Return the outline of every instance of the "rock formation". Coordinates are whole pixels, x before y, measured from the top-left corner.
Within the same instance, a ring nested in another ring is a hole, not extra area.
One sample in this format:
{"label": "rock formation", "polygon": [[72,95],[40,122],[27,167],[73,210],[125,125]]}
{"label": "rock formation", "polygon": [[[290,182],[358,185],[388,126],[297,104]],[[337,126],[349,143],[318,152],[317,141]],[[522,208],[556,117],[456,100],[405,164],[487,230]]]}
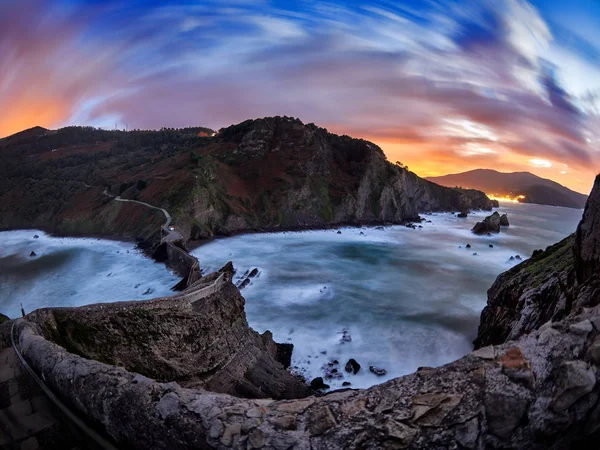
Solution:
{"label": "rock formation", "polygon": [[28,316],[29,321],[36,323],[43,335],[73,354],[123,368],[158,381],[167,382],[175,381],[184,387],[202,387],[212,391],[253,398],[295,398],[308,395],[308,390],[302,382],[287,372],[276,357],[284,357],[289,366],[289,357],[275,344],[269,331],[260,335],[249,328],[244,313],[244,299],[223,273],[206,277],[178,296],[154,300],[92,305],[76,308],[51,308],[39,309]]}
{"label": "rock formation", "polygon": [[505,214],[500,215],[500,226],[508,226],[510,225],[508,219],[506,212]]}
{"label": "rock formation", "polygon": [[278,350],[268,334],[261,336],[248,328],[243,311],[243,299],[224,273],[206,276],[176,298],[39,310],[16,322],[19,344],[26,358],[49,385],[124,447],[144,449],[231,448],[315,449],[444,448],[483,450],[496,449],[596,449],[600,438],[600,290],[597,213],[600,205],[600,176],[591,194],[577,233],[499,276],[489,292],[476,343],[477,350],[456,361],[437,368],[421,368],[417,372],[364,390],[347,389],[322,395],[289,400],[240,397],[272,395],[276,397],[303,395],[302,388],[273,361]]}
{"label": "rock formation", "polygon": [[476,223],[472,229],[472,233],[480,235],[491,233],[497,233],[500,231],[501,221],[501,217],[498,212],[494,212],[494,213],[487,217],[482,221]]}

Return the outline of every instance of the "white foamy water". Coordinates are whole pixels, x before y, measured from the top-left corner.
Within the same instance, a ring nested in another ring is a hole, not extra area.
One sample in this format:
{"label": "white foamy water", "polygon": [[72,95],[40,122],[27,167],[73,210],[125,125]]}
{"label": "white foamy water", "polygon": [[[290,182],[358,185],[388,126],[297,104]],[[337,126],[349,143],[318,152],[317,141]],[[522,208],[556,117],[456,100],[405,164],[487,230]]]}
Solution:
{"label": "white foamy water", "polygon": [[[356,229],[344,228],[341,235],[334,230],[286,233],[253,234],[218,240],[203,246],[193,252],[203,267],[214,271],[231,259],[239,275],[256,267],[261,273],[242,292],[245,298],[248,321],[257,331],[271,330],[276,341],[294,343],[293,365],[309,379],[325,374],[324,366],[335,359],[340,363],[336,368],[344,374],[344,378],[325,380],[335,389],[347,380],[355,387],[367,387],[412,372],[421,366],[437,366],[461,357],[472,349],[472,341],[476,335],[480,313],[486,303],[486,292],[497,276],[517,263],[508,259],[513,256],[529,257],[534,249],[544,248],[574,232],[582,214],[581,210],[534,205],[502,204],[498,211],[508,213],[511,226],[495,236],[477,237],[469,229],[489,213],[476,213],[463,220],[446,213],[427,216],[434,223],[423,223],[423,228],[414,230],[401,226]],[[350,357],[356,359],[363,366],[357,375],[349,375],[342,369]],[[387,376],[379,377],[368,371],[370,365],[387,369]],[[340,344],[344,329],[350,334],[352,341]]]}
{"label": "white foamy water", "polygon": [[[0,232],[0,312],[11,317],[20,317],[20,303],[28,313],[37,308],[53,306],[79,306],[95,303],[148,298],[174,294],[170,289],[180,278],[160,264],[144,256],[132,243],[92,238],[56,238],[34,230]],[[29,257],[32,250],[37,256]],[[34,239],[33,235],[38,235],[40,239]]]}
{"label": "white foamy water", "polygon": [[[292,233],[251,234],[213,241],[194,251],[206,273],[218,269],[231,259],[239,274],[257,267],[261,273],[242,292],[245,298],[248,321],[258,331],[272,330],[276,341],[294,343],[293,365],[309,379],[324,375],[323,366],[335,359],[345,378],[325,381],[334,388],[349,380],[353,387],[367,387],[413,371],[420,366],[436,366],[458,358],[471,350],[481,310],[485,306],[487,290],[497,275],[511,267],[510,256],[518,254],[525,258],[538,248],[544,248],[573,232],[582,214],[581,210],[534,205],[502,204],[499,212],[508,212],[511,226],[493,237],[476,237],[468,230],[488,213],[479,213],[462,220],[445,213],[426,217],[434,223],[423,223],[423,228],[414,230],[399,226],[385,228],[343,229],[340,235],[333,230]],[[132,243],[88,238],[54,238],[35,230],[0,232],[0,312],[13,317],[19,316],[21,301],[26,311],[48,306],[78,306],[92,303],[139,299],[172,294],[170,289],[180,278],[136,251]],[[357,375],[346,374],[342,368],[350,357],[355,359],[363,366]],[[379,377],[368,371],[369,364],[387,369],[387,376]],[[343,329],[350,334],[352,341],[340,345]],[[38,256],[28,257],[32,249]]]}

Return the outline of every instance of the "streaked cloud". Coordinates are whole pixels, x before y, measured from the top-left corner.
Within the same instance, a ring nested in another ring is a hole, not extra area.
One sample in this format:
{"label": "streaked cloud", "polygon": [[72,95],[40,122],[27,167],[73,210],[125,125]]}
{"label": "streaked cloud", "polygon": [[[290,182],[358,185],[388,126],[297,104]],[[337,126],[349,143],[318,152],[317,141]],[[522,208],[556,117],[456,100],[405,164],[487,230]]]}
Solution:
{"label": "streaked cloud", "polygon": [[423,175],[447,173],[478,166],[514,170],[531,170],[543,176],[554,176],[577,190],[588,191],[595,172],[600,169],[599,119],[600,67],[593,55],[600,54],[600,44],[580,35],[571,40],[565,23],[553,25],[553,10],[521,0],[442,2],[372,2],[368,5],[339,1],[286,3],[282,2],[211,1],[162,4],[135,0],[126,4],[59,0],[6,0],[0,4],[0,33],[0,108],[12,114],[0,116],[0,136],[37,124],[53,127],[74,122],[113,127],[115,122],[134,128],[154,128],[200,124],[217,128],[252,117],[292,115],[335,131],[373,140],[384,148],[391,160],[401,160]]}

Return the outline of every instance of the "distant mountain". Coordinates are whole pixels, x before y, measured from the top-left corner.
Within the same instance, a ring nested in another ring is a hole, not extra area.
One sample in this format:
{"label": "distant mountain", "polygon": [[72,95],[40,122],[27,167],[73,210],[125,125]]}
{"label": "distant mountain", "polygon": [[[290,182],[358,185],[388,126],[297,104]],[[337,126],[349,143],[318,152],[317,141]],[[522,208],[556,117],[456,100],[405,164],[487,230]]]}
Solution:
{"label": "distant mountain", "polygon": [[458,186],[480,190],[498,197],[509,196],[513,198],[521,195],[525,198],[518,200],[522,202],[576,208],[584,208],[587,196],[569,189],[551,180],[539,177],[529,172],[522,172],[504,173],[488,169],[477,169],[461,173],[425,178],[428,180],[444,186],[453,187]]}

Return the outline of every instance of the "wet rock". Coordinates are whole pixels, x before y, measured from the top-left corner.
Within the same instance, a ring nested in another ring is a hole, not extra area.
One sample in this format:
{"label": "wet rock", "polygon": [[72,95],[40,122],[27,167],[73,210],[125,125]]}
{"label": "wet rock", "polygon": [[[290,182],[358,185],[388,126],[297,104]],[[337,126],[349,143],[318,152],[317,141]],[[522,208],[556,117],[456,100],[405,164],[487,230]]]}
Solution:
{"label": "wet rock", "polygon": [[39,239],[39,237],[37,234],[32,237],[35,239]]}
{"label": "wet rock", "polygon": [[475,252],[474,251],[473,256],[477,256],[478,254],[479,253]]}
{"label": "wet rock", "polygon": [[363,236],[366,234],[361,231],[361,232],[357,234],[360,234],[362,236]]}
{"label": "wet rock", "polygon": [[38,255],[33,251],[31,251],[29,255],[30,257],[34,257]]}
{"label": "wet rock", "polygon": [[351,335],[349,333],[345,328],[342,332],[342,336],[340,339],[340,344],[343,344],[348,343],[352,341]]}
{"label": "wet rock", "polygon": [[379,230],[384,230],[384,227],[382,226],[378,226],[374,229]]}
{"label": "wet rock", "polygon": [[311,379],[310,385],[313,390],[323,390],[328,389],[331,387],[329,385],[325,384],[323,378],[321,377],[317,377],[312,380]]}
{"label": "wet rock", "polygon": [[515,260],[514,256],[511,256],[509,259],[509,261],[514,261]]}
{"label": "wet rock", "polygon": [[140,284],[135,284],[134,286],[134,290],[135,289],[139,288]]}
{"label": "wet rock", "polygon": [[343,233],[339,230],[338,229],[337,234],[341,234]]}
{"label": "wet rock", "polygon": [[522,259],[520,255],[515,255],[515,259],[521,261]]}
{"label": "wet rock", "polygon": [[152,293],[154,291],[150,288],[149,288],[145,290],[142,295],[148,295]]}
{"label": "wet rock", "polygon": [[345,366],[345,371],[350,373],[357,374],[361,367],[360,365],[355,359],[351,358],[352,359],[349,359]]}
{"label": "wet rock", "polygon": [[238,289],[242,290],[243,289],[248,285],[252,282],[251,281],[249,277],[247,277],[238,285]]}
{"label": "wet rock", "polygon": [[508,219],[507,214],[502,214],[500,217],[500,226],[509,226],[509,222]]}
{"label": "wet rock", "polygon": [[498,233],[500,230],[500,216],[498,212],[494,212],[493,214],[487,217],[482,221],[476,223],[472,230],[473,234],[483,235],[489,233]]}
{"label": "wet rock", "polygon": [[259,272],[257,268],[255,268],[249,273],[248,278],[253,278],[258,275]]}
{"label": "wet rock", "polygon": [[489,244],[489,248],[494,248],[494,245],[493,244]]}
{"label": "wet rock", "polygon": [[471,247],[470,243],[469,245],[468,243],[466,246],[467,249],[470,249]]}
{"label": "wet rock", "polygon": [[277,349],[276,355],[275,359],[283,365],[285,370],[290,367],[291,361],[294,345],[290,343],[276,343]]}
{"label": "wet rock", "polygon": [[343,387],[346,387],[351,386],[351,382],[345,381],[342,384]]}
{"label": "wet rock", "polygon": [[383,376],[387,375],[387,371],[386,369],[375,366],[369,366],[369,371],[373,373],[378,376]]}
{"label": "wet rock", "polygon": [[467,218],[468,216],[467,212],[461,212],[456,216],[459,218]]}

